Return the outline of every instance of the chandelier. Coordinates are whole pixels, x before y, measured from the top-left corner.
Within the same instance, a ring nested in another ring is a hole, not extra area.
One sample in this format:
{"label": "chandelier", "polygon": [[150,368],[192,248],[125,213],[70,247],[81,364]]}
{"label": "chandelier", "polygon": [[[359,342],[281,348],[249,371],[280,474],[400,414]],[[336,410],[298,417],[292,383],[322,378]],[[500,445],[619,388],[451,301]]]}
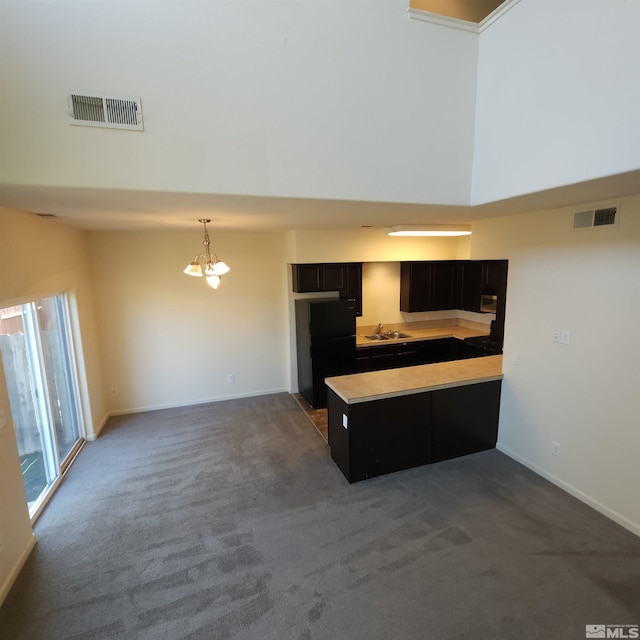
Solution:
{"label": "chandelier", "polygon": [[212,254],[210,248],[210,241],[206,225],[210,222],[210,219],[198,219],[204,225],[204,237],[203,244],[205,248],[205,253],[196,256],[192,262],[184,269],[184,273],[191,276],[200,277],[205,277],[207,282],[212,288],[217,289],[221,281],[222,276],[230,271],[230,267],[222,261],[220,261],[215,253]]}

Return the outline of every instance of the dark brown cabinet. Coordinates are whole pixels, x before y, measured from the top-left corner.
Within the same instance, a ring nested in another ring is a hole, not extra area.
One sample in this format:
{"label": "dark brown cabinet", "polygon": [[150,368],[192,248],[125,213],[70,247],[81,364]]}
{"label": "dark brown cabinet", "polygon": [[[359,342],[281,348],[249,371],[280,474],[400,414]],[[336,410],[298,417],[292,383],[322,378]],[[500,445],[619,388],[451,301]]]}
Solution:
{"label": "dark brown cabinet", "polygon": [[480,301],[482,292],[483,270],[483,263],[479,261],[459,261],[457,268],[457,308],[468,311],[476,312],[480,312]]}
{"label": "dark brown cabinet", "polygon": [[504,260],[487,260],[485,261],[458,261],[457,272],[457,308],[469,311],[480,312],[481,308],[480,300],[482,295],[494,295],[498,297],[498,302],[504,301],[506,296],[507,270],[508,261]]}
{"label": "dark brown cabinet", "polygon": [[431,415],[430,462],[438,462],[496,447],[501,381],[488,382],[440,390],[432,393]]}
{"label": "dark brown cabinet", "polygon": [[332,390],[328,390],[328,431],[331,456],[347,480],[351,483],[380,475],[461,456],[495,447],[497,439],[501,381],[492,381],[359,403],[348,404]]}
{"label": "dark brown cabinet", "polygon": [[456,309],[455,299],[456,283],[456,261],[426,261],[422,262],[401,262],[401,277],[400,310],[404,312],[414,312]]}
{"label": "dark brown cabinet", "polygon": [[323,264],[298,264],[292,265],[293,285],[293,292],[320,292],[324,290]]}
{"label": "dark brown cabinet", "polygon": [[341,297],[353,301],[357,316],[362,316],[362,263],[315,263],[311,264],[292,264],[293,292],[304,293],[337,291]]}
{"label": "dark brown cabinet", "polygon": [[442,338],[421,341],[405,342],[394,342],[390,344],[365,346],[356,348],[356,372],[362,372],[373,371],[455,360],[465,357],[461,354],[459,346],[463,343],[455,338]]}
{"label": "dark brown cabinet", "polygon": [[405,262],[401,263],[401,279],[400,310],[404,312],[416,312],[455,309],[477,312],[481,312],[481,297],[485,295],[496,296],[496,310],[495,335],[502,336],[504,332],[508,260],[462,260],[460,261],[435,261]]}

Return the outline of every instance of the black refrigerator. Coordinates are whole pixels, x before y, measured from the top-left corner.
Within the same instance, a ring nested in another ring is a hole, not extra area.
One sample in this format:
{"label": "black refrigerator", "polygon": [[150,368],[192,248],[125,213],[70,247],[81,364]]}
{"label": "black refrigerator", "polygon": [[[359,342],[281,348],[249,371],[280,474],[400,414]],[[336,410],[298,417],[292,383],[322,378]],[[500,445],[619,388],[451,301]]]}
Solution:
{"label": "black refrigerator", "polygon": [[355,369],[355,335],[356,329],[355,312],[355,302],[344,299],[299,299],[295,301],[298,380],[299,391],[314,409],[326,407],[327,397],[324,379],[333,376],[353,373]]}

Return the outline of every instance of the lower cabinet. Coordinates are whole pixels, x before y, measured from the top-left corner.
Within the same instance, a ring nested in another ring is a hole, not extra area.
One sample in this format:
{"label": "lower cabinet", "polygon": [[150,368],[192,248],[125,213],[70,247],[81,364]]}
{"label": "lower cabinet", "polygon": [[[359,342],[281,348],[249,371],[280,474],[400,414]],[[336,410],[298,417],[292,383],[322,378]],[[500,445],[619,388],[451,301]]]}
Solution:
{"label": "lower cabinet", "polygon": [[329,388],[328,393],[328,438],[332,458],[350,483],[397,471],[466,455],[495,447],[497,436],[501,381],[493,381],[352,404],[348,404]]}
{"label": "lower cabinet", "polygon": [[374,345],[356,348],[356,372],[374,371],[395,368],[455,360],[461,358],[459,346],[463,342],[455,338],[444,338],[413,342],[393,342],[392,344]]}

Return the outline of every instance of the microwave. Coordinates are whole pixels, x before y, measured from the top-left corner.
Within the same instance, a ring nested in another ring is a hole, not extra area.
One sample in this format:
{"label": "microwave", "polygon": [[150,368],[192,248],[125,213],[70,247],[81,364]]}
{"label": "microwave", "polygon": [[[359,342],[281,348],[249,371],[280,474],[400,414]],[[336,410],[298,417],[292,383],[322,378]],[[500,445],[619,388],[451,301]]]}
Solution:
{"label": "microwave", "polygon": [[496,313],[497,309],[497,295],[482,294],[480,298],[480,311],[486,313]]}

